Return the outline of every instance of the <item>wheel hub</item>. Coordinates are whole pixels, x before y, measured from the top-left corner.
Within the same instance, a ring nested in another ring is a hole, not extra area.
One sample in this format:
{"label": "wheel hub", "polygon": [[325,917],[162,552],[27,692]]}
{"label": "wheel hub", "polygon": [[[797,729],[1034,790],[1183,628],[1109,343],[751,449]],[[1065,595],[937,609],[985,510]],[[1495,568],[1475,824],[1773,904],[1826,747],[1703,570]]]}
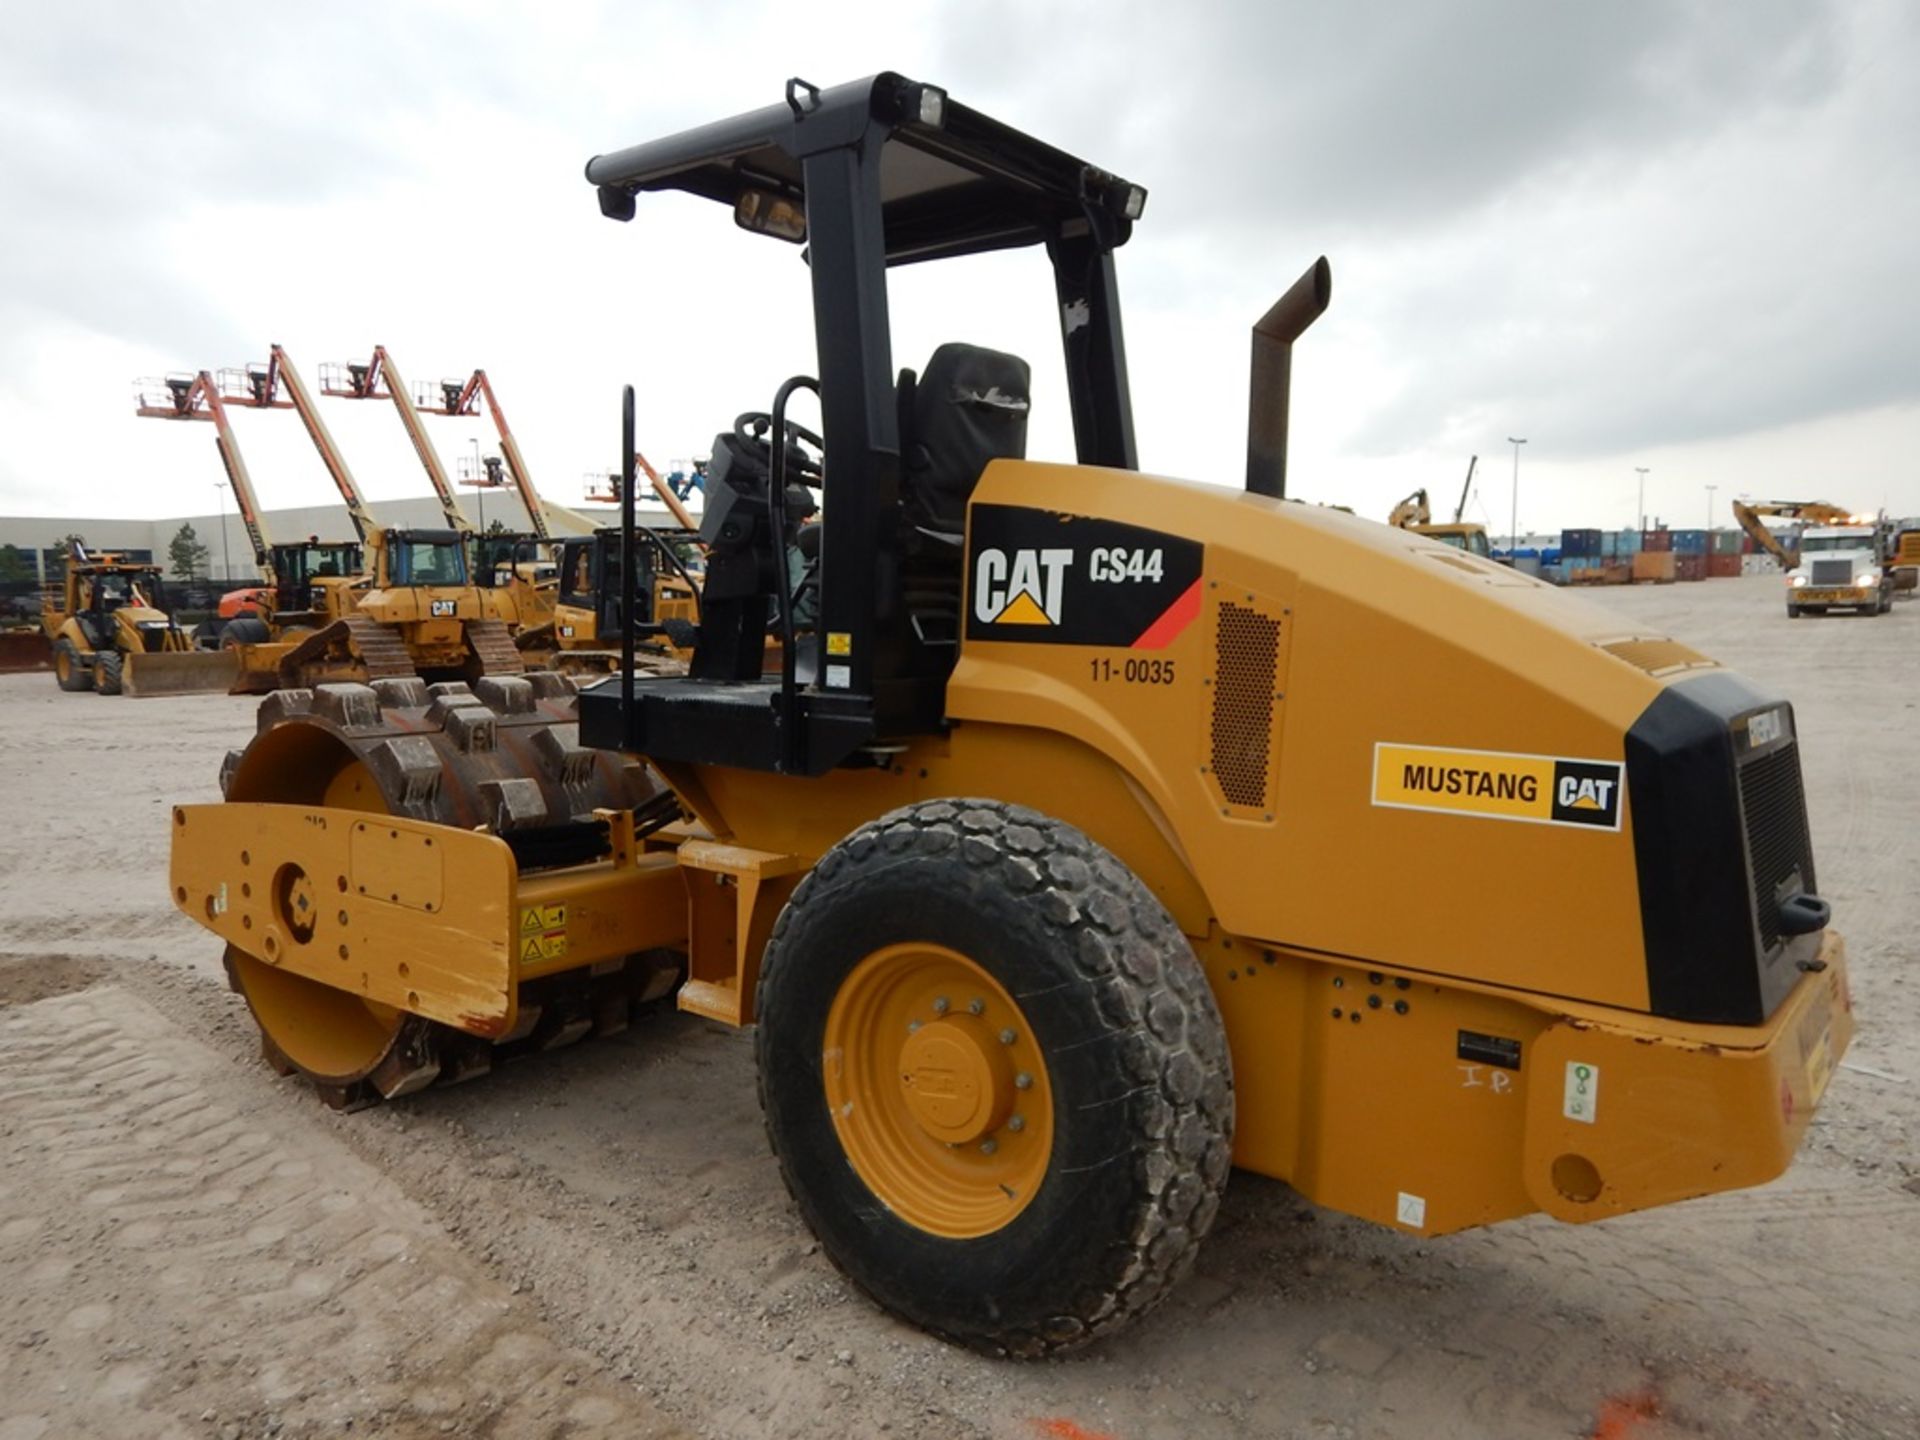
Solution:
{"label": "wheel hub", "polygon": [[909,1035],[900,1056],[901,1089],[910,1115],[931,1136],[949,1145],[972,1142],[999,1126],[1011,1108],[1014,1093],[1012,1068],[1005,1055],[1005,1047],[995,1044],[976,1024],[950,1018],[922,1026]]}

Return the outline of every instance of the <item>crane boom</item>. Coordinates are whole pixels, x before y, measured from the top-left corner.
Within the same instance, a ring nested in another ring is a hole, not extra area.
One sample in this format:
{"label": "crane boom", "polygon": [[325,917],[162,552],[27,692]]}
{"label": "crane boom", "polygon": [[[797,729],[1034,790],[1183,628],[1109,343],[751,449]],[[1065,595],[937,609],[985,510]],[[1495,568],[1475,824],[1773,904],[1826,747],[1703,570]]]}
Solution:
{"label": "crane boom", "polygon": [[1751,503],[1735,500],[1731,507],[1734,518],[1744,531],[1786,570],[1792,571],[1798,563],[1797,551],[1788,550],[1764,522],[1763,516],[1776,516],[1820,523],[1845,523],[1854,517],[1845,508],[1822,501],[1775,501]]}
{"label": "crane boom", "polygon": [[279,584],[253,484],[227,416],[222,398],[210,372],[203,370],[194,375],[170,375],[162,382],[139,381],[137,412],[141,417],[175,420],[205,420],[215,424],[217,449],[230,481],[245,530],[253,547],[255,563],[269,585]]}
{"label": "crane boom", "polygon": [[323,369],[322,392],[327,395],[355,399],[388,398],[393,402],[417,456],[421,460],[449,528],[467,534],[473,528],[461,510],[444,467],[425,430],[405,382],[384,346],[376,346],[368,365],[348,364],[339,368],[345,372],[345,380],[330,385],[327,369]]}
{"label": "crane boom", "polygon": [[1471,457],[1459,501],[1456,507],[1453,519],[1454,523],[1462,523],[1464,514],[1464,508],[1469,497],[1473,475],[1477,462],[1477,454]]}

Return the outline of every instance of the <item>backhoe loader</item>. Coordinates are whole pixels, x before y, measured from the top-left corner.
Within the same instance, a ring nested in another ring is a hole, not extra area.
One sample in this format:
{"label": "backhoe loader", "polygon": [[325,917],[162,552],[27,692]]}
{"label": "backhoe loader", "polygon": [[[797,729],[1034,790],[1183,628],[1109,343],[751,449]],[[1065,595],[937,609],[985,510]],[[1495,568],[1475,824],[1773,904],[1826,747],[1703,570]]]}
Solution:
{"label": "backhoe loader", "polygon": [[[1788,1166],[1853,1031],[1843,943],[1817,890],[1792,704],[1674,641],[1472,554],[1285,496],[1292,344],[1329,303],[1331,270],[1319,261],[1254,325],[1244,489],[1138,471],[1114,257],[1144,214],[1146,191],[912,80],[888,73],[827,89],[792,80],[781,103],[590,160],[601,214],[628,221],[653,191],[678,190],[730,206],[737,228],[806,247],[819,371],[781,384],[758,423],[723,433],[706,492],[708,554],[690,672],[641,678],[631,665],[580,692],[577,726],[546,724],[521,678],[464,688],[327,686],[275,695],[223,773],[225,803],[174,810],[173,900],[220,939],[274,1064],[350,1105],[483,1070],[496,1052],[610,1026],[651,996],[726,1025],[753,1026],[765,1128],[792,1199],[835,1263],[881,1305],[939,1334],[992,1352],[1039,1356],[1115,1332],[1162,1300],[1188,1271],[1234,1165],[1286,1181],[1311,1201],[1426,1237],[1538,1212],[1579,1223],[1767,1181]],[[954,342],[896,377],[888,316],[889,267],[1028,246],[1051,266],[1075,445],[1070,464],[1025,458],[1031,371],[1016,355]],[[1442,923],[1489,873],[1504,878],[1500,927]],[[631,460],[623,487],[624,617],[638,581]],[[819,447],[786,414],[799,391],[818,394]],[[782,642],[779,673],[761,673],[767,634]]]}
{"label": "backhoe loader", "polygon": [[91,691],[112,695],[143,692],[178,693],[189,687],[170,684],[179,668],[193,669],[192,640],[166,609],[160,565],[131,561],[118,552],[89,553],[75,541],[67,558],[62,596],[47,596],[42,603],[42,628],[51,646],[55,679],[62,691]]}

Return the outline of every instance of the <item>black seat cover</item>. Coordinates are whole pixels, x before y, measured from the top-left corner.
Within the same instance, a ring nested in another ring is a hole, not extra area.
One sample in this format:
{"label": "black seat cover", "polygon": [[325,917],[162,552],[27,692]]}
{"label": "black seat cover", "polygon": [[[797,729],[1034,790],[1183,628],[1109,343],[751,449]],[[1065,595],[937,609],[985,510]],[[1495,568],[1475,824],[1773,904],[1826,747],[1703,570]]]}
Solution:
{"label": "black seat cover", "polygon": [[966,504],[988,461],[999,458],[1024,459],[1030,402],[1030,366],[1016,355],[950,342],[936,349],[914,387],[911,403],[911,426],[905,445],[903,490],[907,520],[912,527],[955,537],[963,530]]}

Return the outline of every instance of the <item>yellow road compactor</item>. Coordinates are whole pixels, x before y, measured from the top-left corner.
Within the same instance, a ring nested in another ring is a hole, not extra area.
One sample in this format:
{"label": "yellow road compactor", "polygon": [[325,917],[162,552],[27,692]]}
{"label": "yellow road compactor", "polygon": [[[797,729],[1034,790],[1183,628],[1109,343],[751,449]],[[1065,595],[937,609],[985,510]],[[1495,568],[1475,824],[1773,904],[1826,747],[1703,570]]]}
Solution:
{"label": "yellow road compactor", "polygon": [[[880,1304],[947,1337],[1000,1353],[1043,1354],[1116,1330],[1163,1298],[1190,1266],[1234,1165],[1284,1180],[1312,1201],[1427,1237],[1539,1211],[1577,1223],[1766,1181],[1787,1167],[1853,1030],[1842,943],[1816,890],[1793,707],[1680,644],[1456,548],[1283,496],[1290,346],[1330,297],[1322,260],[1255,326],[1246,485],[1232,489],[1138,473],[1114,262],[1145,206],[1144,190],[896,74],[826,89],[791,81],[782,104],[591,160],[601,212],[625,221],[649,191],[681,190],[729,205],[740,228],[806,246],[820,373],[783,384],[766,416],[721,436],[702,522],[709,553],[690,672],[599,679],[570,707],[523,676],[449,687],[340,685],[274,695],[226,775],[226,803],[174,811],[171,879],[178,907],[219,936],[274,1062],[349,1104],[475,1073],[502,1047],[558,1043],[671,991],[680,1009],[756,1032],[760,1100],[785,1184],[830,1256]],[[892,370],[888,268],[1024,245],[1052,262],[1076,463],[1025,460],[1029,367],[1011,354],[949,343],[917,374]],[[818,390],[824,465],[784,413],[797,390]],[[1501,907],[1459,907],[1497,875]],[[796,534],[817,493],[824,515],[810,540]],[[783,664],[761,673],[770,626]]]}

